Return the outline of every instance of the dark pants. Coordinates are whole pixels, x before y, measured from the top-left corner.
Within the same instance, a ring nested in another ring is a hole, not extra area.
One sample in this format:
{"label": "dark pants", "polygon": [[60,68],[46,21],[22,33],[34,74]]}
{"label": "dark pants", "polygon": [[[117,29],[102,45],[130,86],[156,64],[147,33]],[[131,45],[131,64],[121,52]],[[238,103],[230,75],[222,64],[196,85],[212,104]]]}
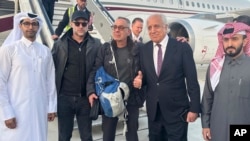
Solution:
{"label": "dark pants", "polygon": [[[139,112],[139,108],[136,106],[127,106],[128,115],[127,122],[127,126],[126,139],[128,141],[138,141],[138,136],[137,132],[139,124],[138,122]],[[116,130],[117,122],[118,124],[118,119],[117,117],[113,118],[108,117],[104,115],[102,117],[102,123],[103,137],[103,141],[115,141]]]}
{"label": "dark pants", "polygon": [[43,2],[44,7],[48,16],[51,23],[52,23],[53,19],[54,11],[54,7],[55,3],[54,0],[46,1],[47,0],[42,0]]}
{"label": "dark pants", "polygon": [[58,100],[58,112],[57,110],[58,115],[58,119],[59,137],[59,141],[70,141],[72,134],[74,123],[74,118],[76,117],[79,132],[81,140],[82,141],[92,141],[92,121],[89,117],[90,107],[88,100],[86,97],[77,97],[71,96],[59,95]]}
{"label": "dark pants", "polygon": [[167,123],[164,119],[158,106],[157,112],[157,116],[155,120],[153,121],[149,120],[148,122],[149,136],[149,141],[187,141],[187,135],[188,123],[183,121],[172,123]]}

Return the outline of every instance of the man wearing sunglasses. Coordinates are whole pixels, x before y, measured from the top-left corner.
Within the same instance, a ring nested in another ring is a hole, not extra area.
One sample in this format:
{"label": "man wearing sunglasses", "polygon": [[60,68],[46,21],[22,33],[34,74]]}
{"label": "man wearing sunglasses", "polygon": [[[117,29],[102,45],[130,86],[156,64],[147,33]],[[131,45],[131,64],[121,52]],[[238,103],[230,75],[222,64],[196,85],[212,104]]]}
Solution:
{"label": "man wearing sunglasses", "polygon": [[75,11],[82,11],[86,13],[88,17],[88,20],[89,24],[88,29],[89,31],[93,30],[92,21],[91,19],[94,18],[91,16],[93,16],[90,11],[86,8],[87,2],[87,0],[76,0],[77,2],[77,4],[75,6],[68,8],[65,12],[63,16],[63,19],[59,22],[58,26],[55,31],[55,33],[56,34],[52,35],[52,39],[56,40],[57,39],[59,38],[63,31],[66,31],[70,29],[71,28],[70,23],[71,19],[70,19],[72,15]]}
{"label": "man wearing sunglasses", "polygon": [[86,96],[86,84],[90,71],[94,64],[98,49],[101,45],[100,40],[92,37],[88,32],[88,16],[85,12],[81,11],[76,11],[72,14],[70,25],[72,28],[67,31],[58,41],[56,41],[53,47],[52,52],[56,70],[56,83],[58,95],[58,114],[59,136],[59,141],[70,141],[72,135],[74,120],[75,116],[76,118],[80,135],[81,141],[92,141],[92,122],[89,116],[90,110],[90,105]]}

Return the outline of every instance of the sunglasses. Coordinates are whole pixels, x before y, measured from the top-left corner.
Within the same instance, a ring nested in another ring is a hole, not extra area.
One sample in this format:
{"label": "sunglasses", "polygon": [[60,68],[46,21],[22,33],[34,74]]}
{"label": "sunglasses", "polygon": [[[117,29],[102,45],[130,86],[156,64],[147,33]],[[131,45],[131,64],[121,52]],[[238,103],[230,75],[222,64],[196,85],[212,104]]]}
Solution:
{"label": "sunglasses", "polygon": [[82,25],[82,27],[86,27],[88,24],[88,22],[72,22],[76,25],[75,26],[79,27],[78,26]]}

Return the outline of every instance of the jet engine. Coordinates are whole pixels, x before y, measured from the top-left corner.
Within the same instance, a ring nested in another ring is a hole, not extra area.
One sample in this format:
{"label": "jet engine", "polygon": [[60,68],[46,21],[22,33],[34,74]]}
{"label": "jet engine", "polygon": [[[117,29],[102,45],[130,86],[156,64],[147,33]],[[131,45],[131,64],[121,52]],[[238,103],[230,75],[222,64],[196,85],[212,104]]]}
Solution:
{"label": "jet engine", "polygon": [[216,21],[202,19],[188,18],[186,19],[181,19],[173,21],[169,24],[170,33],[169,31],[169,33],[171,37],[176,38],[177,36],[181,36],[187,38],[190,45],[192,49],[193,49],[195,62],[199,64],[205,64],[209,63],[214,56],[218,46],[218,43],[217,34],[224,24],[224,23]]}

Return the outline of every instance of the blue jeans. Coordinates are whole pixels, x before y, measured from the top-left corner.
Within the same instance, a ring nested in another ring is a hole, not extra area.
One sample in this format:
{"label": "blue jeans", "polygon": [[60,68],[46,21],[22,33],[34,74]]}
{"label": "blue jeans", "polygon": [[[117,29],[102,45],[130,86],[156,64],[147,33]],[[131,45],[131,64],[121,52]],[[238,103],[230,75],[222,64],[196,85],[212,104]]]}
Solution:
{"label": "blue jeans", "polygon": [[72,134],[74,123],[74,118],[76,117],[79,132],[81,140],[82,141],[92,141],[92,121],[89,117],[90,107],[87,97],[83,97],[67,96],[61,94],[61,95],[58,96],[58,112],[57,110],[58,118],[59,137],[59,141],[70,141]]}

